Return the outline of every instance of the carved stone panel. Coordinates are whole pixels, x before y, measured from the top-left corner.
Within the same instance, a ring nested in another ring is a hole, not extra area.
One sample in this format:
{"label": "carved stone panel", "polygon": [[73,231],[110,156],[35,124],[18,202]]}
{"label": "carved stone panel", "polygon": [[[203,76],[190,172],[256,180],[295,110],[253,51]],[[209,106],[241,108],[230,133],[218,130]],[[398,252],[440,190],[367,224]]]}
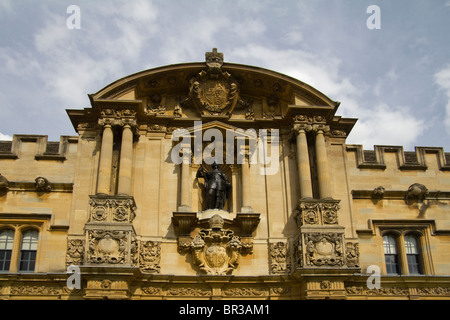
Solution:
{"label": "carved stone panel", "polygon": [[91,195],[89,203],[90,205],[90,222],[122,222],[131,223],[134,219],[136,215],[135,213],[136,207],[133,197],[127,196],[113,196]]}
{"label": "carved stone panel", "polygon": [[271,274],[284,274],[290,272],[289,253],[289,248],[288,243],[283,242],[269,243],[270,268]]}
{"label": "carved stone panel", "polygon": [[305,266],[337,266],[339,267],[344,265],[343,233],[318,233],[308,233],[304,234],[304,247],[305,245],[304,260]]}
{"label": "carved stone panel", "polygon": [[340,208],[339,204],[339,200],[300,200],[296,210],[297,210],[297,216],[296,214],[297,224],[299,227],[303,225],[334,225],[338,224],[338,211]]}
{"label": "carved stone panel", "polygon": [[359,244],[357,243],[351,242],[347,242],[345,245],[345,255],[346,265],[349,267],[358,267],[360,266],[359,257]]}
{"label": "carved stone panel", "polygon": [[132,231],[122,230],[116,230],[95,229],[91,230],[87,230],[87,244],[85,260],[86,264],[99,264],[122,265],[131,265],[131,250],[132,248],[131,243]]}
{"label": "carved stone panel", "polygon": [[142,272],[147,273],[160,273],[161,247],[159,242],[149,241],[141,241],[139,251],[139,267]]}
{"label": "carved stone panel", "polygon": [[85,242],[84,240],[76,239],[69,239],[67,244],[66,261],[66,266],[73,265],[81,265],[83,262],[85,247]]}

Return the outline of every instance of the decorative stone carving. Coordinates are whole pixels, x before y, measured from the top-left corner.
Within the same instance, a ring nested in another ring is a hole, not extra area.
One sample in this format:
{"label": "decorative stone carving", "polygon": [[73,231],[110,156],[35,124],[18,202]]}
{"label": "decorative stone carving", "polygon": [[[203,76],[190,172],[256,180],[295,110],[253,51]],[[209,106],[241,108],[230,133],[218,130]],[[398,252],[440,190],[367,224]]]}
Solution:
{"label": "decorative stone carving", "polygon": [[226,288],[222,291],[225,296],[240,296],[238,297],[246,296],[250,296],[255,297],[262,296],[264,295],[266,291],[264,288],[254,287],[255,288],[247,287],[228,287],[230,288]]}
{"label": "decorative stone carving", "polygon": [[175,118],[181,118],[182,116],[182,110],[181,106],[178,105],[174,107],[174,109],[173,114]]}
{"label": "decorative stone carving", "polygon": [[284,274],[290,272],[290,265],[288,261],[288,256],[289,252],[288,248],[288,244],[284,242],[278,242],[274,243],[269,243],[270,269],[271,274]]}
{"label": "decorative stone carving", "polygon": [[138,129],[136,120],[136,116],[137,112],[131,109],[101,109],[101,118],[98,119],[98,125],[102,127],[106,125],[117,126],[122,127],[126,125],[129,125],[132,131],[134,136],[138,136]]}
{"label": "decorative stone carving", "polygon": [[39,286],[15,286],[11,287],[11,295],[31,295],[35,296],[52,295],[57,295],[61,294],[62,290],[62,288],[58,287],[51,287],[43,285]]}
{"label": "decorative stone carving", "polygon": [[172,296],[210,296],[212,292],[213,291],[209,288],[205,287],[194,287],[196,288],[188,287],[180,287],[176,288],[171,288],[167,290],[167,295]]}
{"label": "decorative stone carving", "polygon": [[359,243],[347,242],[345,246],[346,246],[345,251],[345,255],[346,265],[349,267],[359,267]]}
{"label": "decorative stone carving", "polygon": [[267,108],[263,113],[263,117],[266,118],[272,119],[280,115],[280,113],[278,105],[279,100],[277,96],[276,95],[272,95],[267,98]]}
{"label": "decorative stone carving", "polygon": [[227,72],[223,72],[221,68],[223,64],[223,54],[218,52],[215,47],[212,52],[208,52],[205,54],[208,71],[202,71],[195,77],[191,79],[189,99],[193,101],[193,103],[201,114],[230,114],[234,108],[239,96],[239,83]]}
{"label": "decorative stone carving", "polygon": [[377,202],[378,201],[384,198],[385,192],[385,188],[381,186],[379,186],[375,188],[372,193],[372,199]]}
{"label": "decorative stone carving", "polygon": [[154,115],[163,115],[166,113],[166,109],[165,106],[161,105],[161,103],[162,99],[160,94],[155,94],[148,100],[147,105],[147,114]]}
{"label": "decorative stone carving", "polygon": [[371,295],[392,296],[404,296],[409,294],[409,292],[408,288],[396,287],[382,287],[378,289],[369,289],[366,287],[351,286],[346,288],[346,293],[349,295]]}
{"label": "decorative stone carving", "polygon": [[85,244],[84,240],[76,239],[71,239],[67,241],[69,242],[68,243],[66,255],[66,266],[73,265],[81,265],[83,262],[85,248],[84,245]]}
{"label": "decorative stone carving", "polygon": [[162,289],[161,287],[147,286],[143,286],[142,288],[141,286],[141,290],[144,294],[151,295],[158,295],[162,293]]}
{"label": "decorative stone carving", "polygon": [[140,257],[139,266],[141,271],[148,273],[159,273],[160,271],[161,248],[159,242],[147,241],[140,241],[140,248],[139,259]]}
{"label": "decorative stone carving", "polygon": [[408,189],[405,196],[405,201],[408,205],[414,202],[415,201],[419,202],[423,202],[428,194],[428,190],[423,184],[415,183],[408,188]]}
{"label": "decorative stone carving", "polygon": [[296,115],[293,117],[294,123],[300,123],[312,125],[313,124],[323,123],[327,121],[326,120],[324,116],[320,115],[308,115],[304,114],[302,115]]}
{"label": "decorative stone carving", "polygon": [[224,221],[223,218],[216,214],[209,219],[210,229],[201,229],[198,234],[193,240],[190,245],[190,252],[192,253],[194,264],[198,266],[201,271],[207,274],[220,275],[230,274],[239,265],[240,252],[242,248],[242,244],[239,237],[235,235],[232,230],[223,228]]}
{"label": "decorative stone carving", "polygon": [[314,266],[340,266],[344,265],[343,243],[343,234],[339,233],[306,233],[304,236],[306,249],[305,256],[305,265]]}
{"label": "decorative stone carving", "polygon": [[115,230],[88,230],[88,240],[89,246],[87,252],[87,262],[97,264],[125,264],[127,261],[127,250],[129,238],[128,232]]}
{"label": "decorative stone carving", "polygon": [[297,209],[297,213],[296,217],[298,226],[307,225],[334,225],[338,223],[338,215],[337,213],[340,208],[339,204],[339,200],[316,200],[312,199],[310,200],[300,200]]}
{"label": "decorative stone carving", "polygon": [[90,222],[126,222],[130,223],[134,220],[135,216],[136,205],[133,197],[129,196],[115,196],[95,195],[91,195],[89,203],[90,205]]}
{"label": "decorative stone carving", "polygon": [[35,180],[35,187],[37,192],[49,192],[51,191],[51,187],[49,182],[46,178],[42,177],[37,177]]}

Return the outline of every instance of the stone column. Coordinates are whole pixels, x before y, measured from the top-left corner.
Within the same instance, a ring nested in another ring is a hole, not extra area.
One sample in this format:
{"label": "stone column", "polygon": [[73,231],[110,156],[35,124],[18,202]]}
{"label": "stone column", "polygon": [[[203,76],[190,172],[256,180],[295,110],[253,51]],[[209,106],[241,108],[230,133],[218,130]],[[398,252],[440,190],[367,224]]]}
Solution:
{"label": "stone column", "polygon": [[249,165],[250,159],[248,159],[245,155],[245,146],[244,144],[239,152],[243,155],[243,162],[241,165],[241,185],[242,195],[241,212],[253,212],[253,209],[251,205],[251,197],[250,188],[251,190],[250,181],[250,170]]}
{"label": "stone column", "polygon": [[300,185],[300,198],[312,198],[313,196],[311,175],[310,166],[309,154],[306,135],[306,125],[297,125],[293,128],[296,132],[297,158],[298,173]]}
{"label": "stone column", "polygon": [[[179,211],[191,211],[191,205],[192,199],[190,190],[192,189],[190,171],[190,152],[184,150],[183,155],[183,160],[181,164],[180,163],[181,169],[181,201]],[[186,149],[189,150],[191,149]]]}
{"label": "stone column", "polygon": [[319,193],[321,199],[327,198],[331,198],[331,183],[329,171],[329,166],[327,153],[325,141],[324,133],[330,129],[326,126],[318,126],[315,128],[316,136],[315,146],[316,150],[316,158],[318,175]]}
{"label": "stone column", "polygon": [[231,173],[231,190],[229,198],[229,204],[231,200],[231,205],[229,205],[228,210],[229,208],[229,212],[239,212],[239,204],[240,202],[238,194],[239,174],[239,166],[235,165],[236,164],[232,164],[230,165]]}
{"label": "stone column", "polygon": [[133,133],[130,124],[125,124],[123,128],[122,137],[122,141],[120,155],[120,162],[118,182],[118,194],[123,195],[130,195],[131,191],[132,166],[133,152]]}
{"label": "stone column", "polygon": [[97,193],[110,194],[111,180],[112,167],[113,149],[113,138],[114,140],[112,129],[110,124],[105,124],[103,130],[102,144],[101,146],[100,161],[98,175]]}

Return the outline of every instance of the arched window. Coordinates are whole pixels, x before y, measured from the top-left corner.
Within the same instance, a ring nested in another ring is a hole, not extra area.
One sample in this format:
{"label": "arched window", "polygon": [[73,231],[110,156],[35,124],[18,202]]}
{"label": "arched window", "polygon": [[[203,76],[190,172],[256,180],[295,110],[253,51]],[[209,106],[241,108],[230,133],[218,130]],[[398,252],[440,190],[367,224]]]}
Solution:
{"label": "arched window", "polygon": [[416,235],[412,234],[407,234],[404,238],[405,242],[405,246],[408,266],[409,272],[411,274],[423,274],[422,265],[420,255],[420,251],[418,238]]}
{"label": "arched window", "polygon": [[28,230],[23,232],[22,239],[20,255],[19,267],[19,271],[26,271],[30,272],[34,271],[35,267],[37,249],[38,239],[38,231],[34,230]]}
{"label": "arched window", "polygon": [[400,273],[399,264],[397,245],[397,240],[395,236],[391,234],[388,234],[383,236],[383,244],[384,248],[385,260],[387,274],[398,274]]}
{"label": "arched window", "polygon": [[3,271],[9,271],[11,259],[13,245],[14,235],[14,231],[9,229],[5,229],[0,231],[0,272]]}

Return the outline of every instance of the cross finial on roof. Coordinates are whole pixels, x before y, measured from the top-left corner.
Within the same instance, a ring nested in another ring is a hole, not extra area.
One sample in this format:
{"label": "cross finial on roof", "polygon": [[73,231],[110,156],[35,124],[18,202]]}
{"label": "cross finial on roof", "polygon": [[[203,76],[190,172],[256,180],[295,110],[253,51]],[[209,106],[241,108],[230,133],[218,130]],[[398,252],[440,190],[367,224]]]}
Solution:
{"label": "cross finial on roof", "polygon": [[220,69],[220,68],[223,64],[223,53],[217,51],[217,48],[213,48],[212,51],[213,52],[207,52],[205,53],[206,63],[211,69],[216,69],[214,70]]}

